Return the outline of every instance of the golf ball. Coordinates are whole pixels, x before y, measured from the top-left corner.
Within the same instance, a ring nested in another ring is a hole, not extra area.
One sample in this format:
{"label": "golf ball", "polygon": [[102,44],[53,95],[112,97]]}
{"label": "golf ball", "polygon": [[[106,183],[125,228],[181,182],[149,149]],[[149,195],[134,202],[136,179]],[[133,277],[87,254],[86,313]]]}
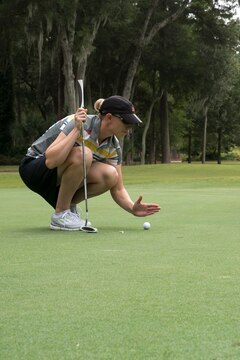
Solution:
{"label": "golf ball", "polygon": [[149,222],[144,222],[143,226],[144,230],[146,230],[150,229],[151,226]]}

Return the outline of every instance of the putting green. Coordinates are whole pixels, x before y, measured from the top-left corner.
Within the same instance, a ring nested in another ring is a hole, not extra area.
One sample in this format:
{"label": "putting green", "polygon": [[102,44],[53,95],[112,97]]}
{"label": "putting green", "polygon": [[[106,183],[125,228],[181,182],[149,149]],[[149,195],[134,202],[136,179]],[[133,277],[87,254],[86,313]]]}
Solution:
{"label": "putting green", "polygon": [[[227,359],[236,360],[240,359],[239,286],[240,270],[239,265],[240,243],[240,165],[197,165],[177,164],[179,165],[131,166],[123,169],[128,191],[134,199],[142,192],[146,202],[158,202],[162,207],[161,213],[148,218],[136,218],[120,209],[107,194],[89,201],[90,221],[100,230],[96,235],[77,232],[55,232],[48,229],[50,217],[52,210],[42,199],[22,186],[16,174],[0,173],[0,239],[1,244],[0,261],[1,273],[0,298],[0,354],[2,359],[92,359],[124,359],[220,360]],[[144,221],[151,222],[151,229],[145,232],[142,227]]]}

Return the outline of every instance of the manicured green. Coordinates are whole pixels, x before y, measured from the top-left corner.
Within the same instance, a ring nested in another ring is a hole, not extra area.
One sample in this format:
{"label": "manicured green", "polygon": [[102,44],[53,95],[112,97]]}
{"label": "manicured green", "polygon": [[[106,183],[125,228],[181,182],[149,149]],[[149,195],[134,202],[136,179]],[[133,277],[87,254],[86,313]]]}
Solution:
{"label": "manicured green", "polygon": [[[226,164],[221,165],[209,164],[184,164],[132,166],[123,169],[126,186],[133,199],[143,193],[145,202],[158,202],[162,207],[161,213],[148,218],[136,218],[120,209],[111,199],[109,193],[89,201],[90,221],[100,230],[96,235],[77,232],[54,232],[48,229],[49,221],[52,210],[40,197],[26,189],[14,172],[0,172],[0,243],[1,247],[0,256],[0,359],[65,360],[73,359],[146,360],[221,360],[225,359],[238,360],[240,356],[240,308],[239,304],[240,250],[240,164]],[[147,220],[151,222],[151,230],[142,230],[142,223]]]}

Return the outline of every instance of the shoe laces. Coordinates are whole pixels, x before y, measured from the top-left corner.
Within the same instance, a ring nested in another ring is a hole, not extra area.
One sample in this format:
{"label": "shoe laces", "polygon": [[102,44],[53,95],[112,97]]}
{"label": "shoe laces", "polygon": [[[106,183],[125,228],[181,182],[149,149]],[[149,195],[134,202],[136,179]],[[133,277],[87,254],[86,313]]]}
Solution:
{"label": "shoe laces", "polygon": [[77,213],[74,213],[69,210],[66,210],[62,215],[63,220],[65,217],[66,219],[66,217],[71,219],[74,218],[78,220],[79,220],[79,217]]}

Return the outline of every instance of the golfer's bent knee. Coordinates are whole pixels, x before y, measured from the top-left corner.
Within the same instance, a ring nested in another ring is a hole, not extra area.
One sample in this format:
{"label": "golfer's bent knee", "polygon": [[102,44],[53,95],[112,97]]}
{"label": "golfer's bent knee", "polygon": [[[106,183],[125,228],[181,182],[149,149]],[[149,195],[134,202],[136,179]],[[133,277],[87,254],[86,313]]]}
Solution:
{"label": "golfer's bent knee", "polygon": [[108,165],[103,173],[103,178],[106,185],[109,189],[113,187],[117,183],[118,179],[118,173],[116,169],[113,166],[109,165]]}

